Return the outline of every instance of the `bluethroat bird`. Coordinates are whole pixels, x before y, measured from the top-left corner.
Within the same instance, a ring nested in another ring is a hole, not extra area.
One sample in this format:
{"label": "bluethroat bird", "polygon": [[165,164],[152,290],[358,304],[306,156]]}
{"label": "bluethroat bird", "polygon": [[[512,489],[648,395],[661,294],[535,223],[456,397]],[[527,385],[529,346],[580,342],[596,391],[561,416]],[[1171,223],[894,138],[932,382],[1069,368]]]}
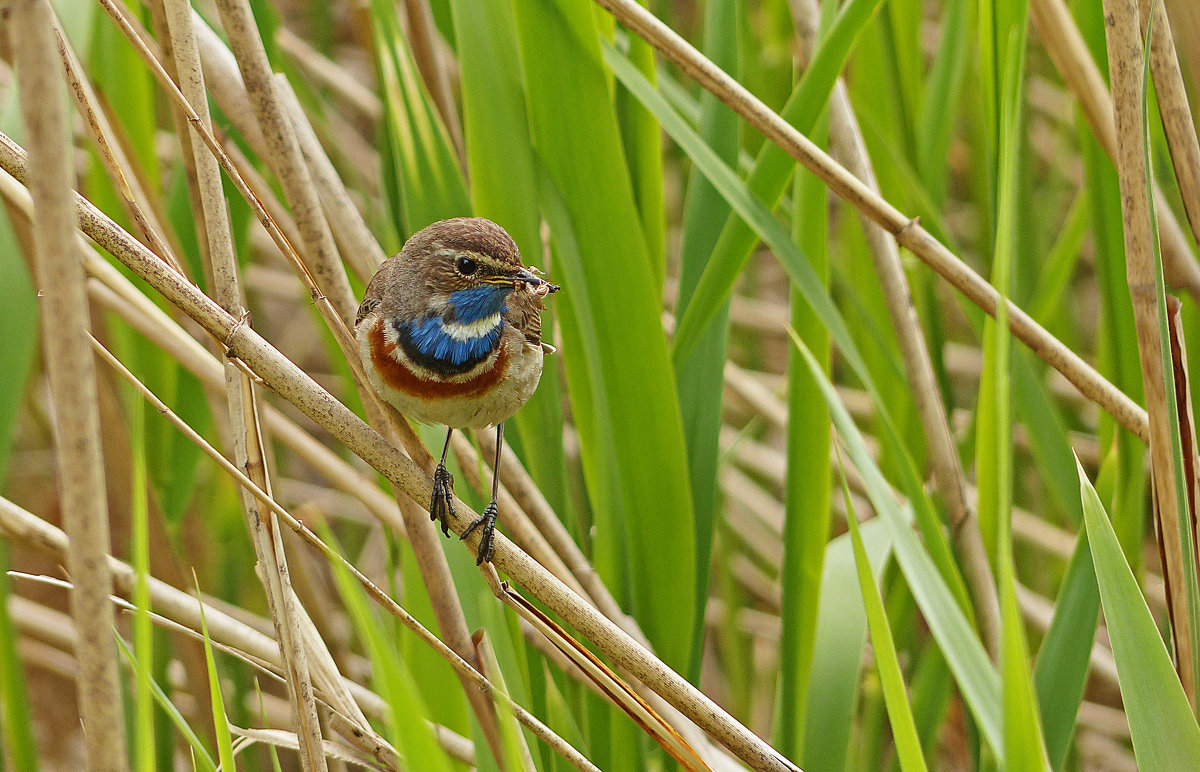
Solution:
{"label": "bluethroat bird", "polygon": [[369,283],[354,325],[360,353],[373,388],[404,415],[423,423],[447,426],[446,440],[434,475],[430,514],[449,537],[448,519],[453,516],[453,479],[446,469],[445,458],[454,429],[496,426],[497,438],[490,503],[479,518],[472,522],[461,538],[483,527],[476,564],[491,560],[497,514],[497,493],[504,423],[532,396],[542,373],[544,351],[554,351],[541,341],[542,298],[560,288],[547,282],[523,265],[517,245],[502,227],[484,218],[456,218],[433,223],[412,236],[397,255],[385,261]]}

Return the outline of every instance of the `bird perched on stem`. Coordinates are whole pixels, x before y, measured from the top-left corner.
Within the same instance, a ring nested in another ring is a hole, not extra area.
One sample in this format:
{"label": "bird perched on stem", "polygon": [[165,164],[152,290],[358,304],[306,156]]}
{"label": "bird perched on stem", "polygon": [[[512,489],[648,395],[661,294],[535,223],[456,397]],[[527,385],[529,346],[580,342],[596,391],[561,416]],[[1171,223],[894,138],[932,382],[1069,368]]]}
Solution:
{"label": "bird perched on stem", "polygon": [[511,417],[533,394],[542,372],[544,351],[554,351],[541,341],[541,299],[559,289],[523,266],[517,245],[502,227],[484,218],[456,218],[433,223],[412,236],[397,255],[385,261],[369,283],[354,325],[361,355],[373,388],[404,415],[423,423],[447,425],[446,439],[434,477],[429,513],[449,537],[449,520],[453,515],[453,479],[444,465],[453,429],[497,426],[497,438],[490,504],[461,536],[483,527],[476,564],[492,559],[504,421]]}

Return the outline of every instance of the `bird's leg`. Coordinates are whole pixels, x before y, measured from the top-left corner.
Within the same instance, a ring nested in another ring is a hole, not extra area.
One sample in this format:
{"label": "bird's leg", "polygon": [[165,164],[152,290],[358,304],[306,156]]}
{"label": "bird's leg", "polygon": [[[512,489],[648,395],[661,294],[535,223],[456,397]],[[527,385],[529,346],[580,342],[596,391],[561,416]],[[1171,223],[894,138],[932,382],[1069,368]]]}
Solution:
{"label": "bird's leg", "polygon": [[433,487],[431,501],[429,509],[431,520],[440,521],[443,532],[446,537],[450,537],[449,519],[454,516],[453,497],[453,477],[446,468],[445,461],[453,429],[448,427],[446,439],[439,463],[435,470],[433,477]]}
{"label": "bird's leg", "polygon": [[460,537],[464,540],[477,526],[482,526],[482,533],[477,555],[476,565],[480,565],[485,561],[490,562],[494,551],[494,534],[498,511],[497,500],[499,473],[503,443],[503,423],[497,424],[496,452],[493,473],[491,499],[481,516],[472,522]]}

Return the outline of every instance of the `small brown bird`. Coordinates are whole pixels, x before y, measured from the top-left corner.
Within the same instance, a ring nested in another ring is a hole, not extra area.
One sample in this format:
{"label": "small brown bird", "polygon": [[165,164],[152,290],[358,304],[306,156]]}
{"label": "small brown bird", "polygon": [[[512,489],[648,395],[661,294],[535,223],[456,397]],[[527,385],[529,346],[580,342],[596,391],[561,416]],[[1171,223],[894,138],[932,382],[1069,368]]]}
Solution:
{"label": "small brown bird", "polygon": [[354,325],[361,356],[373,388],[403,414],[423,423],[447,425],[446,441],[434,475],[430,513],[449,537],[448,519],[453,516],[453,479],[444,464],[453,429],[497,426],[497,441],[490,502],[481,516],[469,525],[462,538],[481,526],[483,530],[476,563],[492,560],[503,423],[530,398],[541,376],[544,352],[554,349],[541,341],[542,298],[559,289],[523,266],[517,245],[502,227],[484,218],[456,218],[433,223],[411,237],[397,255],[385,261],[369,283]]}

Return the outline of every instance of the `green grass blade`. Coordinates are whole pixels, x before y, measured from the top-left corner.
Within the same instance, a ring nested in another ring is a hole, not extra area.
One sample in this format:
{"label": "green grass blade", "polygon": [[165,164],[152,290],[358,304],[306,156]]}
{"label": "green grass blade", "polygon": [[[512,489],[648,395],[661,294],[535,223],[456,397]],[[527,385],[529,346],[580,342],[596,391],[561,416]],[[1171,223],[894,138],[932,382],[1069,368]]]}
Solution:
{"label": "green grass blade", "polygon": [[15,769],[35,771],[39,768],[36,742],[33,733],[32,713],[26,686],[24,668],[16,647],[16,632],[9,613],[9,599],[12,595],[9,574],[8,544],[0,540],[0,748],[3,752],[0,758],[13,764]]}
{"label": "green grass blade", "polygon": [[[545,170],[542,196],[557,261],[555,271],[566,290],[555,298],[565,342],[562,353],[579,432],[586,476],[596,515],[595,562],[605,579],[632,598],[632,610],[665,662],[686,671],[695,616],[695,540],[683,430],[657,292],[612,109],[608,73],[602,60],[594,6],[584,1],[518,0],[514,8],[533,142]],[[571,94],[571,107],[563,110],[561,94]]]}
{"label": "green grass blade", "polygon": [[[476,214],[501,223],[517,243],[527,264],[540,265],[542,252],[535,155],[530,139],[511,3],[495,1],[451,0],[456,36],[460,43],[459,57],[467,159],[471,182],[471,198]],[[543,494],[561,516],[568,514],[567,475],[561,444],[563,417],[557,358],[549,358],[537,391],[513,419],[517,432],[508,434],[509,441],[519,446],[519,453]],[[542,329],[548,339],[555,323],[557,302],[549,302],[543,312]]]}
{"label": "green grass blade", "polygon": [[[811,676],[807,689],[805,714],[816,718],[806,723],[802,754],[797,758],[808,772],[845,770],[855,728],[855,705],[860,689],[860,673],[868,629],[862,596],[857,589],[855,556],[849,538],[844,534],[828,542],[822,570]],[[881,519],[874,519],[861,526],[861,535],[874,577],[881,575],[891,553],[891,538]],[[780,743],[795,745],[796,741],[780,736]],[[780,689],[788,688],[787,682],[781,682]]]}
{"label": "green grass blade", "polygon": [[[827,34],[818,42],[808,67],[780,114],[803,134],[810,132],[828,99],[834,84],[858,35],[879,5],[879,0],[849,0],[839,10]],[[758,237],[753,229],[743,221],[745,214],[738,210],[738,216],[728,220],[691,303],[679,322],[674,344],[674,355],[677,361],[689,355],[700,335],[731,294],[734,283],[750,255]],[[769,141],[763,146],[746,185],[753,195],[773,207],[782,195],[796,162],[781,149]]]}
{"label": "green grass blade", "polygon": [[848,486],[843,475],[842,486],[847,515],[846,519],[853,548],[858,580],[863,599],[874,652],[874,658],[881,682],[897,754],[903,772],[927,769],[896,650],[886,612],[863,541]]}
{"label": "green grass blade", "polygon": [[801,340],[793,334],[791,339],[801,350],[830,410],[834,425],[851,461],[862,475],[872,504],[892,535],[897,561],[934,637],[945,656],[962,694],[985,740],[1002,764],[1004,757],[1003,726],[1000,680],[962,609],[961,601],[945,582],[926,548],[916,536],[888,484],[874,462],[861,435],[833,387]]}
{"label": "green grass blade", "polygon": [[1140,768],[1148,770],[1191,769],[1200,755],[1200,730],[1153,618],[1101,502],[1081,467],[1077,466],[1088,539],[1095,567],[1098,584],[1135,755]]}
{"label": "green grass blade", "polygon": [[[750,223],[772,249],[797,289],[829,332],[842,357],[872,394],[877,405],[883,405],[865,362],[843,318],[830,299],[823,282],[780,224],[733,173],[629,63],[611,48],[606,48],[606,57],[616,76],[651,109],[665,129],[743,218]],[[888,448],[901,461],[898,465],[904,475],[904,491],[917,502],[917,519],[938,567],[966,609],[967,596],[939,522],[923,490],[923,480],[917,473],[889,420],[884,419]]]}
{"label": "green grass blade", "polygon": [[[168,696],[154,679],[150,679],[149,684],[151,693],[155,702],[166,715],[188,744],[195,767],[206,772],[215,772],[216,765],[203,742]],[[115,635],[117,646],[136,673],[143,666],[126,641],[119,635]]]}
{"label": "green grass blade", "polygon": [[[804,737],[808,715],[802,698],[808,691],[815,640],[821,577],[830,519],[831,472],[828,458],[831,436],[829,413],[798,352],[791,351],[788,362],[788,385],[787,460],[785,492],[784,548],[781,567],[781,597],[780,682],[784,685],[780,692],[776,734],[780,741],[779,750],[790,757],[798,757],[801,747],[792,743]],[[828,280],[828,194],[822,182],[810,174],[801,173],[796,180],[794,229],[819,278]],[[791,290],[792,324],[828,373],[831,363],[829,336],[819,318],[798,291]],[[816,138],[823,143],[827,128],[822,124]]]}
{"label": "green grass blade", "polygon": [[149,584],[150,566],[149,529],[149,504],[147,494],[147,477],[145,437],[145,414],[143,402],[137,398],[130,403],[131,504],[131,562],[135,575],[132,599],[135,609],[132,622],[135,663],[134,755],[136,768],[148,772],[153,769],[156,760],[151,669],[154,657]]}
{"label": "green grass blade", "polygon": [[1100,600],[1092,559],[1085,532],[1081,531],[1056,599],[1054,617],[1041,645],[1034,670],[1034,678],[1049,760],[1052,768],[1062,769],[1067,757],[1079,707],[1082,701],[1099,612]]}
{"label": "green grass blade", "polygon": [[[221,690],[219,675],[216,666],[211,640],[208,634],[203,602],[198,600],[201,619],[201,628],[209,685],[211,706],[214,719],[214,726],[218,749],[218,755],[221,770],[232,770],[236,769],[229,725]],[[197,598],[201,597],[198,580],[196,584]]]}
{"label": "green grass blade", "polygon": [[[624,89],[618,87],[614,100],[628,169],[653,275],[661,288],[665,270],[665,226],[662,143],[660,129],[653,116]],[[652,83],[656,77],[654,49],[640,37],[629,38],[627,56]]]}
{"label": "green grass blade", "polygon": [[5,363],[5,377],[0,380],[0,484],[3,484],[19,412],[24,401],[25,393],[37,349],[38,309],[35,289],[21,253],[21,249],[6,213],[0,213],[0,308],[3,308],[4,334],[0,336],[0,360]]}
{"label": "green grass blade", "polygon": [[[970,46],[969,25],[973,3],[968,0],[949,0],[943,5],[942,28],[938,49],[922,97],[920,114],[926,116],[950,116],[960,97]],[[940,206],[945,199],[950,140],[954,124],[952,120],[918,120],[916,128],[916,157],[921,176],[933,200]]]}
{"label": "green grass blade", "polygon": [[[728,315],[727,303],[702,335],[692,356],[676,363],[675,381],[685,430],[696,533],[696,608],[702,608],[709,591],[709,569],[717,509],[718,441],[721,422]],[[693,173],[689,179],[682,223],[677,319],[687,306],[731,209],[720,193],[703,174]],[[711,60],[735,76],[738,71],[738,24],[729,21],[742,19],[742,0],[712,0],[704,6],[704,52]],[[720,159],[732,167],[737,162],[739,151],[739,119],[708,92],[701,93],[698,134]],[[688,677],[698,683],[703,641],[703,615],[696,615]]]}

